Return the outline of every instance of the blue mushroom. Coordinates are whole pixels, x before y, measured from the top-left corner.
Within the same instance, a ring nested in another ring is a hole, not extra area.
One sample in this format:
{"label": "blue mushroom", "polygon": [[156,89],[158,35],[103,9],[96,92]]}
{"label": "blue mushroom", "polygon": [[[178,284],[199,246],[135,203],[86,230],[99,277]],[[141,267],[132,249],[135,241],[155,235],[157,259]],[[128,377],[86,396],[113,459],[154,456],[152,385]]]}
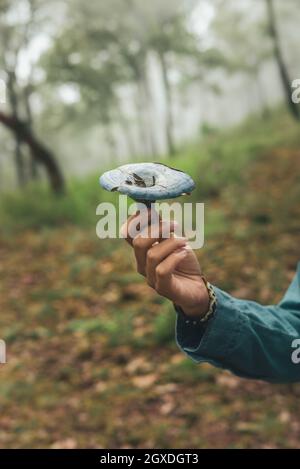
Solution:
{"label": "blue mushroom", "polygon": [[100,178],[100,185],[105,189],[109,191],[116,191],[129,196],[136,201],[148,203],[154,202],[158,200],[175,198],[182,195],[190,193],[196,186],[192,178],[184,172],[160,163],[135,163],[133,164],[127,164],[106,172]]}

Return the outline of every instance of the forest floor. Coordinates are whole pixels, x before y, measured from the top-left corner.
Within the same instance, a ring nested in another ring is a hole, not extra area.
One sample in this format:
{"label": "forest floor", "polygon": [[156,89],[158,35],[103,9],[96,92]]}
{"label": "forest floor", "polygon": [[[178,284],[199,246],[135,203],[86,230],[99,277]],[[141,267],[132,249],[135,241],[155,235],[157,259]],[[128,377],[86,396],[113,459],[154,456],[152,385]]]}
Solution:
{"label": "forest floor", "polygon": [[[67,226],[60,228],[22,231],[13,235],[2,234],[0,238],[0,337],[6,340],[8,364],[1,365],[0,400],[0,444],[2,448],[40,447],[53,448],[144,448],[291,448],[300,446],[300,385],[275,385],[241,379],[207,365],[196,365],[179,351],[174,340],[174,313],[168,303],[156,295],[135,272],[130,248],[121,241],[99,241],[91,230]],[[214,225],[199,256],[206,274],[213,283],[239,297],[255,299],[266,304],[278,301],[292,279],[300,253],[300,149],[279,147],[264,154],[249,166],[239,182],[228,186],[206,203],[206,211]]]}

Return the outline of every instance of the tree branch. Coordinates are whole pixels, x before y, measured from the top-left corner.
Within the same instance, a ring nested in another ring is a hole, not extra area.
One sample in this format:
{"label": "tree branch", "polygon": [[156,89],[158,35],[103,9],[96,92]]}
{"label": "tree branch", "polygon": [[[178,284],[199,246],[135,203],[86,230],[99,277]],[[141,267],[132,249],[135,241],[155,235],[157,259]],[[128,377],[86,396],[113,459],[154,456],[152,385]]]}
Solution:
{"label": "tree branch", "polygon": [[65,189],[65,185],[63,176],[52,152],[45,147],[37,138],[33,133],[33,131],[22,121],[16,117],[4,113],[0,111],[0,122],[6,127],[14,133],[19,140],[28,145],[33,157],[37,163],[42,164],[45,168],[47,172],[51,188],[56,193],[63,193]]}

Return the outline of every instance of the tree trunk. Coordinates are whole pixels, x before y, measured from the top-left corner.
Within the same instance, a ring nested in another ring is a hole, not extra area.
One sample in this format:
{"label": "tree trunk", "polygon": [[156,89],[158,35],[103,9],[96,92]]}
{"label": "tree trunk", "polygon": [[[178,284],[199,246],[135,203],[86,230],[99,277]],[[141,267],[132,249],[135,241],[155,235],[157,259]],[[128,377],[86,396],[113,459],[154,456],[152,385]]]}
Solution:
{"label": "tree trunk", "polygon": [[262,80],[261,79],[259,66],[258,65],[255,72],[256,84],[257,91],[259,102],[260,100],[261,108],[261,112],[262,118],[266,118],[270,116],[270,112],[266,97],[265,96],[265,92]]}
{"label": "tree trunk", "polygon": [[156,139],[154,134],[152,120],[153,118],[151,105],[152,101],[151,93],[149,87],[147,65],[147,59],[141,66],[136,77],[141,104],[141,114],[143,115],[144,119],[145,130],[148,136],[147,140],[147,144],[149,144],[150,155],[153,157],[158,154]]}
{"label": "tree trunk", "polygon": [[[31,109],[30,100],[30,91],[29,87],[26,87],[24,91],[24,99],[26,115],[27,120],[27,124],[30,129],[32,129],[33,121],[32,113]],[[32,154],[31,153],[30,164],[30,175],[33,180],[36,180],[38,177],[38,167],[37,162]]]}
{"label": "tree trunk", "polygon": [[275,13],[274,9],[273,0],[266,0],[269,22],[269,26],[270,34],[273,40],[274,44],[274,53],[277,63],[279,70],[286,99],[288,107],[291,113],[296,119],[300,119],[300,110],[297,104],[292,101],[292,94],[291,87],[292,81],[290,78],[283,56],[280,45],[280,41],[276,23]]}
{"label": "tree trunk", "polygon": [[148,133],[150,149],[151,156],[155,157],[158,153],[158,152],[155,135],[154,134],[152,122],[153,115],[149,106],[149,103],[151,103],[151,99],[148,82],[146,74],[145,75],[142,79],[141,85],[142,93],[142,98],[144,102],[144,108],[146,120],[146,125],[148,129]]}
{"label": "tree trunk", "polygon": [[104,126],[104,136],[108,152],[107,157],[116,164],[118,163],[119,157],[118,153],[117,146],[113,130],[110,123],[108,121]]}
{"label": "tree trunk", "polygon": [[175,144],[173,137],[173,125],[174,127],[172,108],[172,96],[171,87],[168,74],[168,70],[164,53],[159,53],[159,57],[161,65],[162,70],[162,74],[165,91],[166,103],[166,139],[168,147],[168,151],[169,155],[173,156],[176,152]]}
{"label": "tree trunk", "polygon": [[24,187],[26,184],[25,168],[23,155],[21,149],[21,142],[18,137],[16,137],[14,155],[15,159],[15,163],[17,176],[17,180],[20,187]]}
{"label": "tree trunk", "polygon": [[53,154],[39,141],[28,126],[21,120],[13,116],[5,114],[0,111],[0,122],[14,133],[15,137],[19,139],[22,143],[26,143],[30,149],[32,155],[36,162],[43,165],[47,172],[51,188],[55,193],[60,194],[65,191],[65,185],[63,176]]}
{"label": "tree trunk", "polygon": [[146,155],[150,153],[148,142],[148,134],[145,122],[145,118],[143,110],[144,110],[143,101],[141,97],[140,88],[139,83],[138,85],[138,89],[136,99],[136,110],[138,126],[138,130],[140,143],[140,147],[139,151],[143,156]]}
{"label": "tree trunk", "polygon": [[[17,178],[19,186],[22,187],[26,184],[25,169],[24,160],[21,148],[21,142],[19,136],[15,133],[15,162]],[[16,90],[15,91],[16,80],[15,71],[8,71],[8,82],[7,84],[9,101],[12,113],[13,118],[18,119],[18,100]]]}
{"label": "tree trunk", "polygon": [[124,136],[126,140],[128,152],[130,157],[132,158],[136,156],[136,151],[133,136],[132,138],[130,127],[125,116],[123,114],[122,109],[119,109],[119,119],[120,125],[123,131]]}
{"label": "tree trunk", "polygon": [[136,107],[138,123],[138,129],[140,136],[142,153],[150,154],[152,156],[156,156],[158,152],[157,150],[157,146],[152,123],[152,115],[151,110],[149,107],[151,100],[147,74],[147,50],[141,59],[134,58],[123,49],[124,56],[133,74],[137,88]]}

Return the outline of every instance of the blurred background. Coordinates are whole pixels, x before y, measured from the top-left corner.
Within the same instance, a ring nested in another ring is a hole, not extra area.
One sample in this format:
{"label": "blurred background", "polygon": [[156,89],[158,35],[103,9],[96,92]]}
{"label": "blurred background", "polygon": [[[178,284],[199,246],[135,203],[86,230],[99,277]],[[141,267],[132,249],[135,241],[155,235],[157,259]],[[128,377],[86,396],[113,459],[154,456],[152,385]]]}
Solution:
{"label": "blurred background", "polygon": [[198,184],[190,200],[206,203],[205,246],[198,254],[209,281],[237,296],[272,304],[280,299],[293,276],[299,256],[300,208],[300,106],[292,101],[292,81],[300,77],[299,40],[300,0],[171,0],[146,2],[142,0],[48,0],[0,0],[0,75],[2,96],[0,107],[0,336],[7,344],[7,364],[0,366],[0,446],[4,448],[112,448],[211,448],[298,447],[300,440],[300,386],[280,386],[243,380],[205,365],[197,366],[178,351],[174,339],[175,316],[171,305],[152,291],[136,273],[129,247],[119,240],[98,240],[95,234],[97,205],[102,201],[116,201],[116,195],[103,192],[97,179],[104,170],[129,161],[162,161],[190,173]]}

